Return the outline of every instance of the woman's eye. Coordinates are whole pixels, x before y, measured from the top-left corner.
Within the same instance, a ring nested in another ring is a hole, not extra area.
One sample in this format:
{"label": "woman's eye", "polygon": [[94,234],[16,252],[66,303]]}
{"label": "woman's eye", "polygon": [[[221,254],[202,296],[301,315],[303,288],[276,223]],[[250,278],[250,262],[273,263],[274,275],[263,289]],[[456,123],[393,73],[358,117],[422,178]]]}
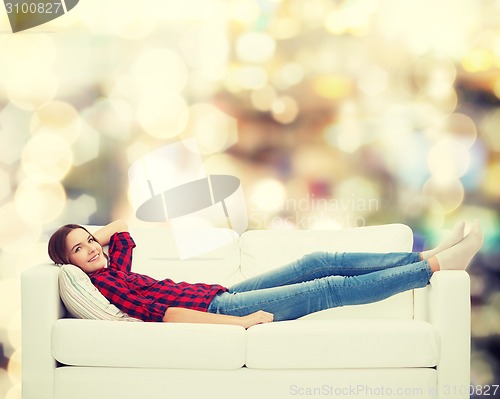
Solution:
{"label": "woman's eye", "polygon": [[81,247],[77,247],[75,250],[75,252],[79,252],[81,249]]}
{"label": "woman's eye", "polygon": [[94,239],[92,238],[91,237],[88,241],[88,243],[94,242]]}

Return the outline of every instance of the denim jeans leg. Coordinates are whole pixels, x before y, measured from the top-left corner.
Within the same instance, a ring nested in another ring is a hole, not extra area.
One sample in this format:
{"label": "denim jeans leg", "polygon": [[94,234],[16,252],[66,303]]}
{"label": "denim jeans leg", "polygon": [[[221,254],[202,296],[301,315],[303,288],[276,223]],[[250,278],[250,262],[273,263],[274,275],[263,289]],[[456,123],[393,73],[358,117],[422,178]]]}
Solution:
{"label": "denim jeans leg", "polygon": [[229,287],[229,292],[243,292],[252,290],[282,286],[303,282],[334,275],[341,276],[352,276],[369,273],[376,271],[399,266],[420,261],[420,253],[344,253],[312,252],[293,262],[270,271],[245,280]]}
{"label": "denim jeans leg", "polygon": [[240,292],[225,292],[215,297],[208,308],[208,312],[238,316],[244,316],[259,310],[263,310],[274,314],[274,321],[292,320],[314,312],[334,307],[369,303],[379,301],[401,292],[427,285],[432,274],[428,261],[424,260],[406,265],[394,267],[354,276],[329,276],[291,285]]}

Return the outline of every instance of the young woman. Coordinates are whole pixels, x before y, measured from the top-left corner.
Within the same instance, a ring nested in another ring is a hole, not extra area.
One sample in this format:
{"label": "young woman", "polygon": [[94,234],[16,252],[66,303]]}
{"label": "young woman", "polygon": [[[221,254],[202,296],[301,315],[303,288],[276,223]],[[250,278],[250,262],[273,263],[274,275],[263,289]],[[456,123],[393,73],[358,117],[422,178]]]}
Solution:
{"label": "young woman", "polygon": [[[130,316],[149,321],[231,324],[241,325],[246,328],[259,323],[295,319],[310,313],[339,306],[368,303],[381,300],[403,291],[426,286],[434,272],[452,269],[464,270],[481,247],[483,238],[479,222],[474,222],[469,233],[464,238],[464,223],[459,223],[445,240],[434,249],[422,252],[398,253],[337,253],[317,252],[309,254],[290,264],[244,281],[227,288],[220,285],[199,283],[191,284],[184,282],[176,283],[169,279],[158,281],[148,276],[132,272],[132,252],[135,244],[124,221],[117,220],[92,234],[79,225],[66,225],[57,230],[50,239],[48,250],[50,258],[58,265],[70,263],[79,267],[88,274],[92,282],[108,300]],[[109,256],[102,251],[104,245],[109,245]]]}

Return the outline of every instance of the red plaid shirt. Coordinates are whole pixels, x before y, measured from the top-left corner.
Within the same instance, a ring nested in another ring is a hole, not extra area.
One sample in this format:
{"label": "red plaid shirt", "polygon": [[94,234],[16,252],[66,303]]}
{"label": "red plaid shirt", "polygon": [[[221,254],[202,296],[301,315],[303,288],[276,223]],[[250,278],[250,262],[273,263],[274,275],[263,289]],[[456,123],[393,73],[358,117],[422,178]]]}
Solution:
{"label": "red plaid shirt", "polygon": [[113,235],[110,240],[109,249],[109,258],[108,267],[95,271],[89,275],[92,282],[106,298],[124,312],[133,317],[148,321],[162,321],[167,307],[182,307],[202,311],[206,311],[211,301],[220,292],[228,290],[220,285],[210,285],[201,283],[191,284],[184,282],[176,283],[169,279],[159,281],[148,276],[131,272],[132,260],[132,254],[135,243],[128,232],[120,232]]}

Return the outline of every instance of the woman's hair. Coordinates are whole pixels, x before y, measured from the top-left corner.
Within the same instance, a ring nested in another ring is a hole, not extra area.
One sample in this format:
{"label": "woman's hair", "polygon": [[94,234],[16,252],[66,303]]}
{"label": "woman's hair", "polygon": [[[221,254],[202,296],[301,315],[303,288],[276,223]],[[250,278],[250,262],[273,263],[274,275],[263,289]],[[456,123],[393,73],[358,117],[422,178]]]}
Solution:
{"label": "woman's hair", "polygon": [[87,229],[82,226],[75,224],[68,224],[61,227],[50,237],[48,245],[48,252],[49,256],[55,264],[60,265],[66,264],[70,263],[68,256],[68,252],[66,246],[66,238],[69,233],[74,230],[79,228],[85,231],[97,242],[98,242],[95,238]]}

